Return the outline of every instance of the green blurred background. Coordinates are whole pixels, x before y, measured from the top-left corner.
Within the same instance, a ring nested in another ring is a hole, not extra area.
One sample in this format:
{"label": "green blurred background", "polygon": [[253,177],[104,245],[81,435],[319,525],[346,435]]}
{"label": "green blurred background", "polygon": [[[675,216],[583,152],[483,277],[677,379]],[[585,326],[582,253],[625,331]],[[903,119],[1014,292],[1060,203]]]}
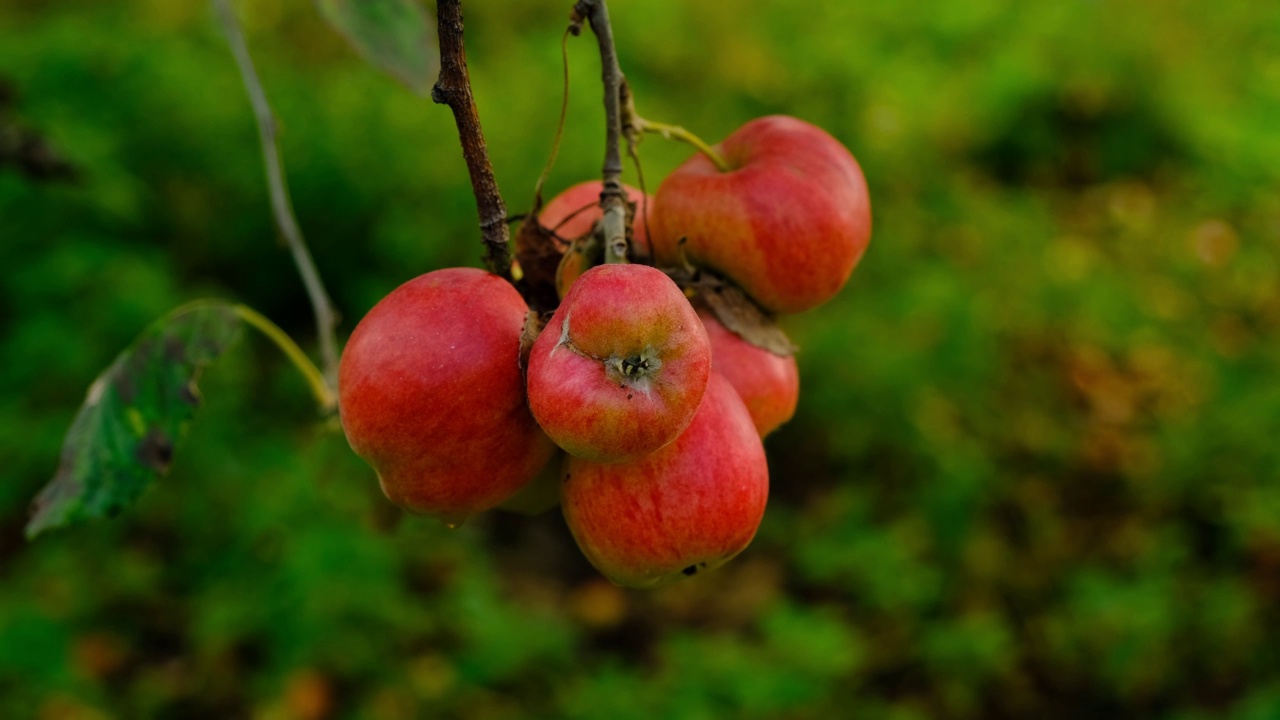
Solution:
{"label": "green blurred background", "polygon": [[[149,322],[185,300],[218,295],[255,306],[314,348],[310,311],[296,273],[271,224],[255,128],[232,59],[204,1],[5,0],[0,7],[0,74],[19,94],[15,121],[40,133],[82,172],[78,183],[40,183],[0,169],[0,674],[0,717],[511,718],[1280,718],[1280,4],[1272,2],[952,0],[934,3],[618,0],[611,4],[618,46],[644,116],[685,125],[712,141],[759,114],[790,113],[828,128],[859,157],[871,187],[876,229],[870,249],[841,298],[785,324],[801,348],[802,394],[797,418],[769,439],[773,499],[754,545],[725,569],[658,592],[623,591],[603,582],[578,553],[556,512],[534,519],[490,513],[455,531],[395,512],[340,435],[318,421],[304,383],[268,343],[251,336],[203,377],[206,402],[171,473],[119,518],[22,540],[27,503],[55,469],[61,440],[91,380]],[[284,154],[300,221],[349,332],[358,318],[396,284],[432,268],[478,262],[478,228],[451,116],[365,65],[303,0],[242,2],[252,49],[281,123]],[[477,0],[466,3],[470,68],[498,179],[513,212],[526,208],[555,129],[566,0]],[[598,65],[591,39],[572,40],[570,122],[551,191],[597,175],[603,148]],[[653,138],[641,148],[651,187],[689,151]]]}

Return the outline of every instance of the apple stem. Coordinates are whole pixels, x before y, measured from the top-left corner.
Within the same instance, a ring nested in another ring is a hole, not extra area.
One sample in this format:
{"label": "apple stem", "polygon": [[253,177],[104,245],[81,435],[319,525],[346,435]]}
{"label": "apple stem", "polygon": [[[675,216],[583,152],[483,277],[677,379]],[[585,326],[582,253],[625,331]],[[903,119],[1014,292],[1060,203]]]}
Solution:
{"label": "apple stem", "polygon": [[299,272],[313,309],[321,358],[324,369],[323,379],[328,386],[336,386],[339,361],[336,337],[337,315],[303,237],[292,206],[277,139],[276,122],[264,90],[256,72],[243,34],[228,0],[214,0],[214,5],[252,106],[259,132],[274,220],[290,251]]}
{"label": "apple stem", "polygon": [[715,149],[693,133],[680,126],[650,121],[637,116],[633,121],[638,131],[660,135],[666,139],[682,141],[692,146],[707,158],[722,172],[729,172],[734,169]]}
{"label": "apple stem", "polygon": [[485,254],[485,265],[493,273],[509,280],[512,261],[505,203],[500,193],[489,157],[469,79],[463,40],[463,18],[459,0],[437,0],[437,18],[441,65],[439,77],[430,94],[434,102],[448,106],[453,112],[476,200]]}
{"label": "apple stem", "polygon": [[584,20],[588,22],[597,39],[601,58],[606,120],[606,150],[602,176],[603,183],[600,204],[604,214],[599,227],[603,233],[606,263],[627,263],[626,215],[627,211],[625,194],[621,182],[622,165],[620,146],[622,135],[621,86],[624,81],[618,60],[605,0],[579,0],[574,4],[569,31],[575,36],[579,34]]}
{"label": "apple stem", "polygon": [[678,140],[689,144],[706,157],[722,172],[729,172],[734,169],[717,150],[693,133],[681,126],[647,120],[638,114],[635,105],[634,96],[624,78],[621,90],[622,111],[622,130],[628,142],[629,150],[639,169],[639,162],[634,151],[645,133],[658,134],[669,140]]}

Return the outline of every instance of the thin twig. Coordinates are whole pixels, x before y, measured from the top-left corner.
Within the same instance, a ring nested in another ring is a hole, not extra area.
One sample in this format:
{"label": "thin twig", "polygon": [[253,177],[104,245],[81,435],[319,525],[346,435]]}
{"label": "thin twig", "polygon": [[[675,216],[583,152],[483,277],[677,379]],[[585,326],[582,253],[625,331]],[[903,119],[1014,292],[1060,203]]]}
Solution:
{"label": "thin twig", "polygon": [[540,207],[542,200],[542,190],[556,161],[562,142],[567,116],[569,97],[570,74],[568,52],[568,40],[570,32],[567,28],[563,35],[561,44],[563,81],[562,99],[557,129],[550,156],[535,186],[535,205]]}
{"label": "thin twig", "polygon": [[606,150],[602,179],[601,206],[604,213],[601,224],[604,237],[606,263],[627,262],[626,217],[625,193],[621,183],[622,164],[620,146],[622,131],[620,104],[623,76],[620,69],[605,0],[578,0],[573,7],[572,33],[585,18],[597,38],[601,57],[606,119]]}
{"label": "thin twig", "polygon": [[[643,199],[640,205],[641,216],[640,221],[647,238],[650,233],[648,191],[644,175],[643,166],[638,151],[638,145],[644,135],[635,128],[635,123],[639,118],[634,107],[634,97],[624,76],[620,85],[621,122],[623,135],[627,142],[627,152],[633,163],[636,170],[639,187]],[[652,261],[652,257],[646,257],[645,262]]]}
{"label": "thin twig", "polygon": [[302,235],[295,216],[282,166],[277,139],[276,123],[261,83],[254,68],[245,39],[228,0],[213,0],[253,108],[260,134],[274,219],[293,256],[313,308],[325,379],[331,388],[336,387],[338,363],[336,336],[337,317]]}
{"label": "thin twig", "polygon": [[469,80],[463,40],[463,18],[459,0],[437,0],[438,33],[441,58],[440,75],[432,90],[432,98],[436,103],[448,105],[453,112],[477,204],[483,243],[486,251],[485,264],[491,272],[509,279],[511,264],[510,238],[505,205],[494,176]]}

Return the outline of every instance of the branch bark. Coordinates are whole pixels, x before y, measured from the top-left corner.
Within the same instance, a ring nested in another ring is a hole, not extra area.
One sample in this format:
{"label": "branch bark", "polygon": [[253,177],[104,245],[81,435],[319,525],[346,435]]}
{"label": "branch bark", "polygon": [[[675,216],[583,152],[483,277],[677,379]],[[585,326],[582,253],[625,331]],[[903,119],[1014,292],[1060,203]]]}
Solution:
{"label": "branch bark", "polygon": [[440,75],[432,90],[432,101],[448,106],[453,112],[476,200],[487,269],[510,280],[511,256],[506,207],[496,182],[470,84],[463,39],[463,17],[459,0],[437,0],[438,33],[441,58]]}
{"label": "branch bark", "polygon": [[283,171],[277,139],[276,122],[253,64],[245,39],[228,0],[213,0],[255,114],[264,157],[274,220],[289,248],[300,273],[314,312],[324,376],[331,389],[337,387],[338,356],[336,338],[337,317],[296,220]]}
{"label": "branch bark", "polygon": [[601,57],[606,121],[606,149],[602,175],[601,207],[604,213],[601,222],[604,239],[606,263],[627,263],[626,216],[626,202],[621,180],[622,165],[620,144],[622,135],[621,100],[621,86],[624,80],[618,61],[605,0],[578,0],[573,7],[573,24],[570,29],[576,35],[580,30],[582,21],[587,21],[597,39]]}

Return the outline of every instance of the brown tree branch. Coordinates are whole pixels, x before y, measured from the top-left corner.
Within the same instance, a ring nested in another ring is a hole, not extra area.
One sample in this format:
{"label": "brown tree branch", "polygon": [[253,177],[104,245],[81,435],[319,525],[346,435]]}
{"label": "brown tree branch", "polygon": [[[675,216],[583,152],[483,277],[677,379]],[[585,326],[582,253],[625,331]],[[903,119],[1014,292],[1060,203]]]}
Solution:
{"label": "brown tree branch", "polygon": [[438,35],[441,56],[440,75],[432,90],[433,101],[450,107],[453,112],[476,200],[487,269],[498,275],[510,279],[511,257],[506,209],[493,172],[470,84],[463,40],[463,18],[459,0],[437,0]]}
{"label": "brown tree branch", "polygon": [[571,31],[576,35],[580,31],[582,20],[587,21],[597,38],[601,57],[606,119],[606,150],[602,176],[601,206],[604,212],[601,227],[603,231],[606,263],[627,262],[626,217],[626,201],[621,182],[622,165],[620,144],[622,135],[621,100],[621,88],[623,77],[618,60],[605,0],[578,0],[573,7]]}

